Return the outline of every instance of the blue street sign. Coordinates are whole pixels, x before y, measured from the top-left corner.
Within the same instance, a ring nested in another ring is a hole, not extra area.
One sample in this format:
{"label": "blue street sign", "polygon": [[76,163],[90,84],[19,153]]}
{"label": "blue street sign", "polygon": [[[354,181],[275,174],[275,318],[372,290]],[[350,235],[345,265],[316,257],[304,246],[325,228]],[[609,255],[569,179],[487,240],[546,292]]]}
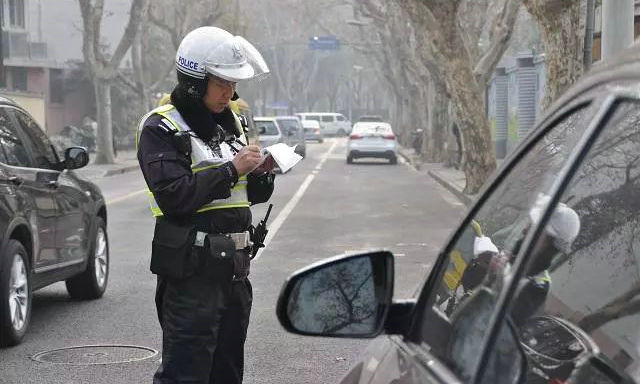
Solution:
{"label": "blue street sign", "polygon": [[314,36],[309,39],[309,49],[314,50],[340,50],[340,41],[334,36]]}

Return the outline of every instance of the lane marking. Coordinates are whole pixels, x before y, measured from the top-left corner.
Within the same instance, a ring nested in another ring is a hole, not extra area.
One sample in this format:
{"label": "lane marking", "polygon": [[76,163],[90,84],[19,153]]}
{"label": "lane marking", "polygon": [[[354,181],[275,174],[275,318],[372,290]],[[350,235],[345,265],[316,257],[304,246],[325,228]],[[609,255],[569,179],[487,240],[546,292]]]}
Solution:
{"label": "lane marking", "polygon": [[109,205],[117,203],[133,197],[146,192],[146,188],[142,190],[136,191],[123,196],[118,197],[107,201],[106,204]]}
{"label": "lane marking", "polygon": [[[264,250],[275,236],[284,222],[289,216],[304,194],[316,175],[314,174],[309,174],[300,186],[292,198],[287,203],[281,212],[280,212],[271,225],[264,242],[265,247],[260,249],[260,250],[253,260],[255,261],[260,258]],[[325,154],[318,165],[320,169],[336,146],[337,142],[334,142]]]}

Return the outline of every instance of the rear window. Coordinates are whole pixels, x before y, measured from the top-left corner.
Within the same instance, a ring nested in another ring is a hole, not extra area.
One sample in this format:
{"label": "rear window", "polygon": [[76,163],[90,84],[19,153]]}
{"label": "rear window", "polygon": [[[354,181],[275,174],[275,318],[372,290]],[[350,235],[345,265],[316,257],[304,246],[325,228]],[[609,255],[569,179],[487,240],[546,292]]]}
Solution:
{"label": "rear window", "polygon": [[297,119],[277,119],[278,123],[283,130],[288,132],[292,131],[296,132],[300,130],[300,127]]}
{"label": "rear window", "polygon": [[356,123],[353,128],[352,133],[361,134],[391,134],[393,133],[390,125],[386,123]]}
{"label": "rear window", "polygon": [[305,129],[319,129],[320,127],[319,123],[317,121],[313,120],[304,120],[303,119],[302,124]]}
{"label": "rear window", "polygon": [[255,121],[255,125],[259,135],[277,135],[279,134],[278,129],[276,125],[273,121]]}
{"label": "rear window", "polygon": [[381,122],[383,121],[381,117],[379,116],[361,116],[358,121],[361,122]]}

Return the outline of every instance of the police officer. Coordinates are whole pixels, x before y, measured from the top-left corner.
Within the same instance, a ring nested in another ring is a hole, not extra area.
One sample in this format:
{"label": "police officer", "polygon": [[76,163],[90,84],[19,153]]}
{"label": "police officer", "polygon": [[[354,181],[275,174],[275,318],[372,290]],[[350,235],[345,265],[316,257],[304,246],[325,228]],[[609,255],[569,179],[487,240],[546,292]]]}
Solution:
{"label": "police officer", "polygon": [[[554,209],[544,230],[534,247],[530,255],[531,262],[527,269],[526,276],[519,282],[515,300],[511,310],[511,318],[517,326],[521,326],[544,307],[551,285],[551,279],[548,269],[556,257],[561,254],[569,254],[572,246],[580,231],[580,219],[577,213],[564,203],[558,203]],[[550,200],[550,196],[541,193],[528,213],[532,225],[538,224]]]}
{"label": "police officer", "polygon": [[200,27],[186,35],[179,46],[176,57],[178,83],[171,94],[170,103],[156,108],[142,118],[137,134],[138,160],[149,190],[149,200],[156,222],[152,247],[151,269],[157,276],[156,305],[163,336],[162,362],[154,377],[154,383],[241,383],[243,375],[244,348],[252,300],[252,291],[249,279],[251,204],[268,201],[273,189],[272,161],[264,161],[259,147],[247,144],[241,120],[229,108],[229,101],[238,96],[235,92],[237,82],[268,75],[268,68],[259,52],[243,38],[216,27]]}

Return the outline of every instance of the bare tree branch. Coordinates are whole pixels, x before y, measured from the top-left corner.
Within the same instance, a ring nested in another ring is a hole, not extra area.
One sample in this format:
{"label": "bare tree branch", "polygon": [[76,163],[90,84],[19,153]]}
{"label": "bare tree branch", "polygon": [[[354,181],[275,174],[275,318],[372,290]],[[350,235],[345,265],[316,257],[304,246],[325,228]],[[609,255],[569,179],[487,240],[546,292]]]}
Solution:
{"label": "bare tree branch", "polygon": [[491,44],[483,56],[476,65],[473,72],[479,84],[486,84],[491,75],[507,49],[512,35],[513,29],[521,4],[520,0],[505,0],[505,3],[493,28]]}

